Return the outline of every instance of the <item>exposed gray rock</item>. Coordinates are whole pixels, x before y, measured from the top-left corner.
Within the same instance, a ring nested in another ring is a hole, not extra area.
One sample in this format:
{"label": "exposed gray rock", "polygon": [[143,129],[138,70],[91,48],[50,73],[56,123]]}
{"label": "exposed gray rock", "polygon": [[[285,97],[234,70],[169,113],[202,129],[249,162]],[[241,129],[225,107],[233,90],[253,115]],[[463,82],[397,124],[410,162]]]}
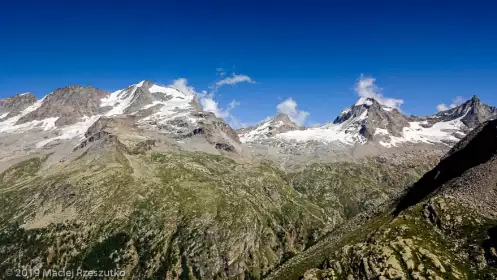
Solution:
{"label": "exposed gray rock", "polygon": [[216,117],[213,113],[209,112],[199,112],[194,115],[202,120],[198,122],[196,127],[192,130],[185,136],[190,137],[196,135],[201,135],[205,137],[208,142],[214,145],[218,149],[233,152],[241,152],[240,141],[237,133],[227,124],[221,119]]}
{"label": "exposed gray rock", "polygon": [[20,118],[16,124],[20,124],[36,120],[40,120],[52,117],[58,117],[57,121],[55,122],[56,126],[61,126],[73,124],[79,121],[85,116],[89,117],[98,114],[100,110],[100,100],[107,96],[107,92],[89,86],[87,87],[76,85],[58,89],[45,97],[41,106],[37,109]]}
{"label": "exposed gray rock", "polygon": [[105,131],[109,133],[113,133],[120,134],[118,133],[128,132],[128,133],[132,131],[137,130],[136,123],[137,117],[131,115],[129,116],[102,117],[101,117],[88,128],[84,135],[85,137],[89,137],[101,131]]}
{"label": "exposed gray rock", "polygon": [[17,115],[23,111],[23,110],[32,105],[37,101],[36,97],[31,93],[26,93],[22,94],[18,94],[12,97],[4,99],[0,99],[0,116],[7,114],[6,116],[0,119],[0,121],[13,117]]}
{"label": "exposed gray rock", "polygon": [[488,105],[481,102],[477,96],[473,96],[473,97],[462,104],[454,108],[441,112],[440,112],[431,118],[429,118],[430,122],[441,121],[439,120],[446,121],[461,118],[461,120],[469,129],[473,129],[479,125],[489,120],[496,119],[497,117],[497,108]]}
{"label": "exposed gray rock", "polygon": [[[377,128],[386,129],[392,136],[401,136],[403,127],[408,126],[409,118],[401,113],[396,108],[386,108],[372,98],[367,98],[360,104],[352,106],[341,114],[334,120],[333,124],[346,124],[351,132],[358,130],[360,134],[369,140],[375,140],[375,132]],[[360,117],[366,115],[365,119]]]}

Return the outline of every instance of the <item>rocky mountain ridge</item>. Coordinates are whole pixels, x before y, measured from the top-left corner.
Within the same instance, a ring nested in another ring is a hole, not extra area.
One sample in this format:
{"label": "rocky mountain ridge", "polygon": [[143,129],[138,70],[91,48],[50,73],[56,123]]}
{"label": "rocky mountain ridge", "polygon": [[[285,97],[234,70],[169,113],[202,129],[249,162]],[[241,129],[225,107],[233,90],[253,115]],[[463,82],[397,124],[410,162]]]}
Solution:
{"label": "rocky mountain ridge", "polygon": [[[148,138],[157,138],[163,135],[175,140],[179,143],[184,139],[194,138],[201,142],[203,138],[206,144],[198,143],[200,145],[210,145],[219,150],[225,150],[233,152],[239,152],[241,148],[238,136],[229,125],[212,113],[203,111],[200,106],[195,94],[186,90],[181,90],[172,86],[160,86],[148,81],[143,81],[139,83],[111,93],[87,86],[70,86],[58,89],[39,100],[31,94],[18,95],[14,97],[0,100],[0,138],[4,139],[2,158],[9,159],[35,153],[41,149],[54,149],[62,143],[67,142],[74,146],[78,145],[88,135],[88,129],[101,120],[112,118],[133,120],[131,124],[141,131],[133,135],[137,138],[143,137],[143,131],[147,131]],[[129,135],[125,129],[121,129],[120,133]]]}
{"label": "rocky mountain ridge", "polygon": [[497,108],[483,103],[474,95],[471,99],[454,108],[426,117],[407,116],[397,109],[382,105],[373,98],[361,98],[353,105],[344,111],[332,122],[319,127],[288,131],[273,135],[264,135],[256,133],[258,127],[263,126],[264,122],[249,131],[245,130],[239,131],[240,135],[250,135],[253,137],[242,137],[243,141],[251,143],[258,142],[306,142],[313,141],[325,143],[333,143],[350,146],[361,145],[368,143],[376,143],[387,148],[421,143],[426,144],[438,144],[451,146],[474,128],[483,122],[497,118]]}

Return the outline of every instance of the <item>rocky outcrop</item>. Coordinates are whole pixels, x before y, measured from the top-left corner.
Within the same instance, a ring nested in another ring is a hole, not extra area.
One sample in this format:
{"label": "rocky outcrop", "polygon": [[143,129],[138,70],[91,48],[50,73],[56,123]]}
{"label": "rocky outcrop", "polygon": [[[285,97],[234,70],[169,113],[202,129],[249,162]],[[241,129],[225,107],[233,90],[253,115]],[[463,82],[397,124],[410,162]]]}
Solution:
{"label": "rocky outcrop", "polygon": [[107,96],[107,92],[91,87],[86,87],[77,85],[58,89],[45,97],[40,107],[24,116],[19,119],[17,124],[21,124],[36,120],[41,120],[49,118],[56,117],[55,125],[58,126],[70,125],[80,121],[83,117],[87,117],[97,115],[100,111],[100,100],[106,96]]}
{"label": "rocky outcrop", "polygon": [[0,99],[0,121],[16,116],[22,112],[23,110],[32,105],[37,101],[36,97],[31,93],[25,93],[23,94],[18,94],[12,97],[4,99]]}
{"label": "rocky outcrop", "polygon": [[209,112],[199,112],[193,115],[200,119],[195,126],[190,132],[186,134],[186,137],[200,136],[205,137],[208,142],[214,145],[216,149],[223,150],[231,152],[240,152],[241,149],[240,144],[240,140],[237,133],[227,124],[221,119],[216,117],[213,113]]}
{"label": "rocky outcrop", "polygon": [[129,133],[137,130],[135,122],[137,121],[137,117],[131,115],[129,116],[101,117],[90,126],[87,130],[84,135],[85,137],[89,137],[101,131],[105,131],[109,133],[120,134],[125,133]]}

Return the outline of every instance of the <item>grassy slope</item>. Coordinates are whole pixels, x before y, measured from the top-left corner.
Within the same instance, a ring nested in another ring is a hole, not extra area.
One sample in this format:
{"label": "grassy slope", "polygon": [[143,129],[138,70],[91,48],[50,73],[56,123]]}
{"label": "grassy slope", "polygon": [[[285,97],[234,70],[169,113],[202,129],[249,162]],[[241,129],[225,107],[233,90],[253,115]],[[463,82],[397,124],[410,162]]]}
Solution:
{"label": "grassy slope", "polygon": [[[18,164],[0,175],[0,203],[6,207],[0,214],[0,268],[41,265],[45,268],[72,268],[79,267],[97,269],[117,268],[127,270],[129,275],[144,278],[179,278],[188,279],[235,278],[258,279],[286,260],[297,255],[342,221],[351,218],[358,212],[369,209],[393,195],[401,189],[392,187],[409,183],[431,164],[425,162],[396,167],[377,162],[313,165],[295,173],[286,174],[271,163],[241,164],[222,156],[186,152],[131,155],[121,146],[109,144],[100,150],[86,152],[73,162],[52,172],[37,172],[44,159],[32,159]],[[319,201],[320,196],[330,198],[335,204]],[[365,202],[371,196],[376,197],[373,204]]]}

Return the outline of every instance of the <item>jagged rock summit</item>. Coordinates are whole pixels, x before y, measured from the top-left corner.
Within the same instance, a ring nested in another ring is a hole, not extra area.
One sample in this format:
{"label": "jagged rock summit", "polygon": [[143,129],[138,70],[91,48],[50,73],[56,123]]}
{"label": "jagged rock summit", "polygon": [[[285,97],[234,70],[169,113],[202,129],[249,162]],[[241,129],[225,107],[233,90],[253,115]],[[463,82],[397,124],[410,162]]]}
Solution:
{"label": "jagged rock summit", "polygon": [[334,121],[333,124],[337,125],[341,125],[343,129],[350,133],[357,133],[368,140],[373,140],[375,135],[390,134],[396,136],[402,136],[402,128],[408,125],[409,118],[400,113],[398,109],[389,107],[382,105],[373,98],[363,98],[365,97],[359,99],[357,103],[341,113]]}

